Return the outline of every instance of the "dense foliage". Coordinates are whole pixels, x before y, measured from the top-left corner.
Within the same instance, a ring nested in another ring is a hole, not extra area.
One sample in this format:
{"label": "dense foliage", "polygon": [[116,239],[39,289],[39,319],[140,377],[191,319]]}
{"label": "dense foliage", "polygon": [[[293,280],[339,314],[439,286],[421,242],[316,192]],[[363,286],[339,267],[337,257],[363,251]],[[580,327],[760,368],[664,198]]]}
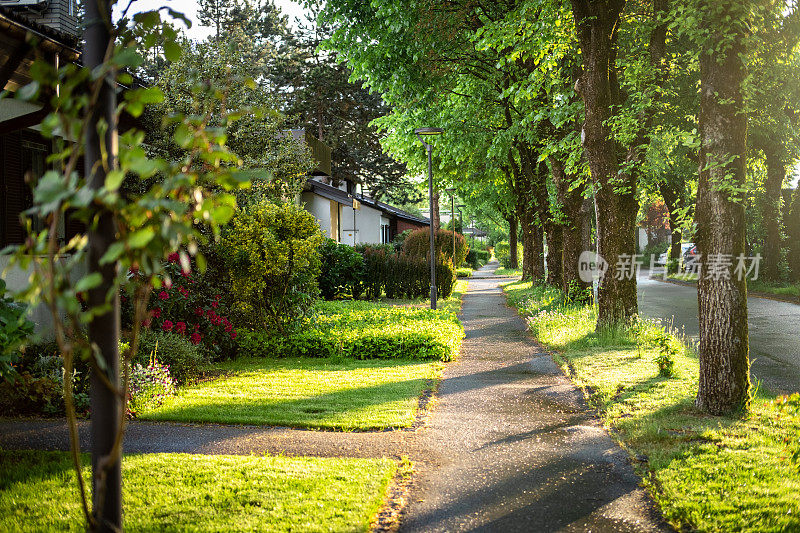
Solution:
{"label": "dense foliage", "polygon": [[351,246],[337,242],[332,239],[326,239],[320,249],[321,267],[319,279],[319,287],[321,296],[328,300],[347,295],[357,298],[361,295],[364,262],[363,256]]}
{"label": "dense foliage", "polygon": [[231,273],[235,310],[246,324],[255,329],[264,329],[274,332],[283,332],[297,326],[299,320],[309,311],[318,292],[317,278],[320,272],[320,260],[319,249],[323,241],[321,230],[313,215],[293,203],[278,204],[268,201],[259,201],[248,205],[237,211],[222,240],[222,252],[226,257]]}
{"label": "dense foliage", "polygon": [[[463,264],[470,249],[463,235],[452,231],[444,230],[441,229],[435,232],[434,241],[434,245],[437,261],[449,261],[456,267]],[[425,228],[416,229],[406,237],[403,243],[403,251],[408,255],[419,258],[427,258],[430,254],[430,230]]]}
{"label": "dense foliage", "polygon": [[256,331],[243,332],[240,341],[240,350],[243,355],[262,357],[333,357],[337,356],[360,359],[430,359],[449,361],[457,357],[464,331],[454,313],[407,307],[378,306],[368,302],[326,302],[318,304],[315,315],[299,330],[288,336],[275,336]]}
{"label": "dense foliage", "polygon": [[139,341],[138,353],[131,358],[132,363],[141,365],[146,367],[152,359],[157,359],[160,363],[168,368],[172,377],[179,385],[197,376],[208,359],[204,352],[187,337],[177,332],[173,328],[172,332],[159,329],[144,330]]}
{"label": "dense foliage", "polygon": [[18,349],[33,332],[33,323],[26,318],[27,306],[18,303],[12,298],[6,296],[6,282],[0,278],[0,379],[8,378],[13,372],[13,364],[17,357]]}

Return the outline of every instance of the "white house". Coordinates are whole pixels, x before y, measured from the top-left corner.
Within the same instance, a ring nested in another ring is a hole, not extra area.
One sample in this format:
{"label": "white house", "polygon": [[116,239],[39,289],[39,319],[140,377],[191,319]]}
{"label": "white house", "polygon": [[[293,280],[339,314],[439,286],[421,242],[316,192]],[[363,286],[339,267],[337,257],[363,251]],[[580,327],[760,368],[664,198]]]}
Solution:
{"label": "white house", "polygon": [[418,217],[385,203],[376,200],[363,194],[359,185],[347,180],[336,180],[331,174],[331,149],[302,129],[290,130],[290,134],[298,141],[308,143],[314,158],[318,163],[312,171],[299,199],[308,211],[314,215],[326,236],[341,243],[352,245],[390,243],[396,235],[408,229],[415,229],[429,226],[428,219]]}

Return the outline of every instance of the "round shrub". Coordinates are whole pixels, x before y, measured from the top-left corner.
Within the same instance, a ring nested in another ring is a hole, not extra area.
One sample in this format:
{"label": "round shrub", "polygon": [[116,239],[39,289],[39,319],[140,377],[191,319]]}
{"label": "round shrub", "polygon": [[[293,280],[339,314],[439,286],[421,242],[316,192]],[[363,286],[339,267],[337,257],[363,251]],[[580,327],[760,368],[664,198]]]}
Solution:
{"label": "round shrub", "polygon": [[323,298],[330,300],[349,294],[356,299],[362,291],[360,283],[364,266],[363,256],[350,246],[345,244],[340,244],[332,239],[326,239],[320,249],[321,265],[320,277],[318,281],[320,292]]}
{"label": "round shrub", "polygon": [[137,353],[133,358],[132,363],[146,366],[153,358],[157,358],[162,364],[168,367],[173,378],[182,383],[198,374],[206,359],[201,349],[184,336],[175,333],[159,330],[153,330],[141,329]]}
{"label": "round shrub", "polygon": [[296,326],[301,318],[307,314],[319,292],[317,282],[320,272],[320,248],[323,238],[321,230],[314,216],[299,206],[292,203],[277,204],[265,201],[249,205],[235,215],[222,240],[224,249],[231,272],[234,306],[247,324],[256,329],[264,328],[281,333]]}
{"label": "round shrub", "polygon": [[[455,250],[455,258],[453,255],[453,232],[441,229],[436,232],[434,241],[437,258],[440,261],[450,261],[456,266],[460,266],[464,261],[469,251],[469,247],[466,240],[463,235],[456,233],[455,238],[456,245]],[[414,231],[406,237],[403,246],[404,253],[414,257],[423,258],[427,258],[429,254],[430,244],[430,230],[426,228],[422,228]]]}

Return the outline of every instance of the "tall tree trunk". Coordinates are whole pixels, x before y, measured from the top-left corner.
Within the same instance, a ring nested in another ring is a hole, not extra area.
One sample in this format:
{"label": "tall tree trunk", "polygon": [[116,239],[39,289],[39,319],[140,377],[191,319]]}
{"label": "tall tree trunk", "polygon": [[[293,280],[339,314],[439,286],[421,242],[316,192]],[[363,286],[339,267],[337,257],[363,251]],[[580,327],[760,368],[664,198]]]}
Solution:
{"label": "tall tree trunk", "polygon": [[560,288],[563,283],[563,226],[553,221],[546,223],[547,257],[547,283]]}
{"label": "tall tree trunk", "polygon": [[439,207],[440,193],[438,189],[434,188],[432,199],[431,221],[436,232],[440,229],[440,209]]}
{"label": "tall tree trunk", "polygon": [[766,231],[763,254],[762,273],[764,278],[775,281],[779,279],[779,265],[781,257],[781,220],[782,186],[786,176],[786,163],[780,156],[768,149],[766,153],[767,175],[765,182],[765,196],[763,208],[763,219]]}
{"label": "tall tree trunk", "polygon": [[[95,309],[109,307],[92,318],[88,325],[88,337],[100,362],[93,364],[91,375],[91,419],[93,507],[94,532],[122,531],[121,461],[121,448],[115,446],[122,421],[122,402],[117,390],[120,386],[119,343],[120,321],[120,308],[119,291],[112,291],[116,275],[116,263],[101,264],[101,259],[111,245],[116,244],[116,229],[112,214],[108,212],[101,215],[95,225],[90,226],[88,233],[88,272],[102,276],[100,285],[88,291],[88,304]],[[99,90],[97,103],[91,110],[86,130],[84,155],[87,182],[92,189],[101,189],[108,173],[117,167],[117,144],[116,85],[112,75],[106,75]],[[90,0],[84,4],[86,12],[84,63],[91,70],[104,63],[111,40],[110,4],[103,0]]]}
{"label": "tall tree trunk", "polygon": [[786,230],[788,238],[788,261],[790,269],[790,280],[795,283],[800,283],[800,185],[794,192],[786,220]]}
{"label": "tall tree trunk", "polygon": [[507,220],[509,223],[509,247],[510,253],[509,264],[512,269],[519,269],[518,258],[518,221],[516,215],[512,213]]}
{"label": "tall tree trunk", "polygon": [[675,183],[669,182],[662,182],[659,187],[663,199],[669,213],[670,226],[671,232],[671,244],[669,253],[668,270],[669,274],[678,272],[681,256],[681,251],[682,231],[679,221],[681,210],[684,206],[683,182],[680,185],[680,192],[677,188]]}
{"label": "tall tree trunk", "polygon": [[563,216],[562,236],[561,287],[564,292],[568,294],[590,286],[586,282],[582,281],[579,274],[579,256],[585,250],[589,250],[589,232],[588,221],[589,211],[584,209],[583,186],[573,187],[574,177],[566,174],[563,163],[555,157],[551,156],[549,160],[551,164],[552,177]]}
{"label": "tall tree trunk", "polygon": [[701,16],[704,30],[708,32],[700,53],[701,91],[699,124],[700,136],[700,171],[696,205],[697,242],[705,267],[698,283],[699,320],[700,332],[699,357],[700,374],[696,404],[699,409],[715,415],[728,414],[747,407],[750,387],[748,347],[747,298],[746,280],[729,269],[729,276],[714,276],[709,266],[714,259],[729,258],[734,262],[745,253],[745,214],[743,200],[730,189],[743,187],[746,174],[746,155],[747,117],[743,110],[741,85],[745,78],[745,67],[741,58],[745,55],[743,40],[747,31],[748,7],[743,2],[729,3],[707,3]]}
{"label": "tall tree trunk", "polygon": [[626,322],[638,312],[635,276],[614,276],[613,270],[618,262],[635,254],[635,221],[637,212],[636,183],[631,175],[624,176],[624,182],[620,182],[617,144],[612,137],[609,121],[612,117],[612,106],[615,102],[614,95],[618,89],[615,71],[616,43],[620,14],[625,4],[624,0],[591,1],[587,0],[572,0],[573,10],[578,31],[578,40],[582,52],[584,71],[576,87],[585,104],[585,120],[582,133],[584,152],[590,168],[595,189],[595,209],[597,220],[597,251],[609,264],[607,275],[600,281],[598,292],[598,328]]}
{"label": "tall tree trunk", "polygon": [[532,213],[528,209],[524,209],[519,218],[522,231],[523,251],[522,280],[535,280],[533,269],[533,265],[535,261],[533,255],[535,248],[535,243],[533,217]]}

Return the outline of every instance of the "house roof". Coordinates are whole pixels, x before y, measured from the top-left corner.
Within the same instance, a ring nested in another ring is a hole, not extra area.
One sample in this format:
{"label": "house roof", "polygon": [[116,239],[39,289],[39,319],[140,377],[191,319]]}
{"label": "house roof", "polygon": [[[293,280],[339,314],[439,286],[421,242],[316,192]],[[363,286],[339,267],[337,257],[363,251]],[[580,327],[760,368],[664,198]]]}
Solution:
{"label": "house roof", "polygon": [[9,29],[20,30],[32,33],[37,36],[62,48],[69,49],[77,55],[79,55],[79,39],[74,36],[37,22],[31,20],[18,10],[5,6],[0,6],[0,24]]}
{"label": "house roof", "polygon": [[389,204],[384,203],[370,197],[362,195],[354,196],[342,190],[313,179],[307,181],[304,187],[304,191],[311,192],[320,196],[347,206],[352,207],[354,198],[364,205],[379,210],[387,216],[405,220],[418,224],[429,225],[430,223],[429,219],[416,216]]}
{"label": "house roof", "polygon": [[308,180],[304,188],[306,190],[328,199],[350,207],[353,207],[353,196],[347,193],[347,192],[315,180]]}
{"label": "house roof", "polygon": [[416,216],[403,210],[370,197],[364,196],[359,196],[357,199],[362,203],[380,210],[386,214],[391,216],[392,215],[398,218],[420,224],[429,225],[430,221],[429,219]]}

